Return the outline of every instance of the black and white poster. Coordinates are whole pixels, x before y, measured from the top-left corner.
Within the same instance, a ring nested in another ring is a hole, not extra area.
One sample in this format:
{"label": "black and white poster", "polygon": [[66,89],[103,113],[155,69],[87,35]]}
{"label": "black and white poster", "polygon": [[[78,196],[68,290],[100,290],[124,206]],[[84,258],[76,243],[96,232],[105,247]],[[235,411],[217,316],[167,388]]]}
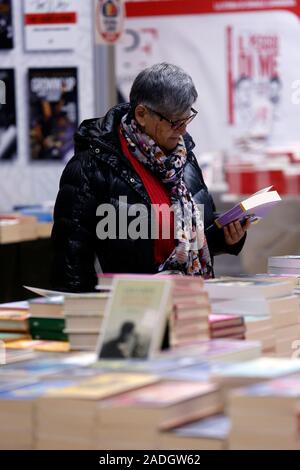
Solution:
{"label": "black and white poster", "polygon": [[73,140],[74,134],[78,126],[78,89],[77,68],[44,68],[42,69],[29,69],[29,95],[30,145],[30,157],[32,161],[51,160],[67,161],[73,156]]}
{"label": "black and white poster", "polygon": [[9,49],[13,48],[13,37],[12,14],[12,0],[0,0],[0,49]]}
{"label": "black and white poster", "polygon": [[15,74],[13,69],[4,69],[0,68],[0,161],[8,161],[13,159],[16,157],[17,149],[17,139],[16,116],[15,82]]}

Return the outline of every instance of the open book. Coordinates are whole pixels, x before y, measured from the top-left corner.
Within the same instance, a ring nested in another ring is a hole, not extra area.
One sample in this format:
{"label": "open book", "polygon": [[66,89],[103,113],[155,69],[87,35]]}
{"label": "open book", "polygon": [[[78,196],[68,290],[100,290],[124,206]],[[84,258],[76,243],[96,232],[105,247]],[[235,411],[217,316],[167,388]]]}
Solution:
{"label": "open book", "polygon": [[218,228],[221,228],[236,220],[240,220],[242,224],[246,222],[247,219],[250,219],[252,223],[257,222],[265,216],[273,206],[281,200],[281,198],[276,190],[270,191],[273,186],[269,186],[253,194],[253,195],[242,201],[229,210],[222,214],[214,221]]}

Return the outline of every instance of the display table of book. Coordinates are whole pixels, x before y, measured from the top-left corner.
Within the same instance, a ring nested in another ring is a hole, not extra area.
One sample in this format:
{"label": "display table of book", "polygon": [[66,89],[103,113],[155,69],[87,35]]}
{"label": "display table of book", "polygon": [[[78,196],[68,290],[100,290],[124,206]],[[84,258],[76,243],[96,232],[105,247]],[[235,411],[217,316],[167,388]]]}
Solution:
{"label": "display table of book", "polygon": [[[110,289],[102,283],[104,275],[98,278],[104,292],[80,294],[65,293],[58,299],[48,291],[43,293],[52,297],[0,306],[0,400],[0,449],[24,449],[173,450],[300,449],[299,421],[300,417],[300,256],[269,258],[269,274],[240,278],[227,278],[204,281],[198,277],[164,275],[156,276],[117,275]],[[170,328],[170,347],[162,352],[160,344],[167,321]],[[135,348],[138,340],[147,340],[148,348]],[[120,330],[124,333],[115,340],[115,333]],[[56,341],[42,340],[54,336]],[[43,290],[30,287],[34,293]],[[100,341],[94,341],[98,331]]]}

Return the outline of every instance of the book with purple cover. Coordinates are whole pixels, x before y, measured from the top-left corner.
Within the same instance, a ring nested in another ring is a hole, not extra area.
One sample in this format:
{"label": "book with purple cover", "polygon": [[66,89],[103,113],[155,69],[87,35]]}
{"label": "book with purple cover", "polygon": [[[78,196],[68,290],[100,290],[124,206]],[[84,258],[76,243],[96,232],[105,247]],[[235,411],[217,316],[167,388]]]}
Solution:
{"label": "book with purple cover", "polygon": [[229,210],[222,214],[214,221],[218,228],[222,228],[232,222],[239,219],[242,224],[248,219],[250,219],[252,223],[258,222],[260,220],[269,212],[274,205],[278,203],[282,199],[279,195],[276,190],[270,191],[272,185],[255,193],[246,199],[242,201]]}

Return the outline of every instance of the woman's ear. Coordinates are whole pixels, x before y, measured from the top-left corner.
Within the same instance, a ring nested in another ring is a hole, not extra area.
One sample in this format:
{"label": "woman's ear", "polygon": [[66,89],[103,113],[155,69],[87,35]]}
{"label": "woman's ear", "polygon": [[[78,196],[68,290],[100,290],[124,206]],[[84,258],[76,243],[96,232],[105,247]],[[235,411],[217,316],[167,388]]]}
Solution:
{"label": "woman's ear", "polygon": [[146,123],[145,119],[147,112],[145,106],[139,104],[135,109],[135,119],[142,129],[143,127],[144,129]]}

